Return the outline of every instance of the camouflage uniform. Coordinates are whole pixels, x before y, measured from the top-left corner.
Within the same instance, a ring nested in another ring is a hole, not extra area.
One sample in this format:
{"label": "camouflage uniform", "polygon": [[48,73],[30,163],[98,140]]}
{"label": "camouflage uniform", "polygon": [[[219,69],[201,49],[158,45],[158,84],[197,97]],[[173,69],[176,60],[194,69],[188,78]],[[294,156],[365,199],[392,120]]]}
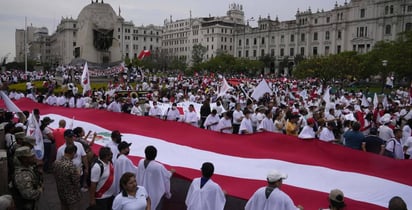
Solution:
{"label": "camouflage uniform", "polygon": [[[33,210],[37,209],[37,203],[41,195],[42,191],[42,178],[34,166],[26,166],[16,161],[15,164],[15,172],[13,178],[13,186],[12,190],[13,196],[17,209],[22,210]],[[23,152],[27,157],[28,153],[34,154],[29,147],[21,147],[16,150],[16,160]]]}

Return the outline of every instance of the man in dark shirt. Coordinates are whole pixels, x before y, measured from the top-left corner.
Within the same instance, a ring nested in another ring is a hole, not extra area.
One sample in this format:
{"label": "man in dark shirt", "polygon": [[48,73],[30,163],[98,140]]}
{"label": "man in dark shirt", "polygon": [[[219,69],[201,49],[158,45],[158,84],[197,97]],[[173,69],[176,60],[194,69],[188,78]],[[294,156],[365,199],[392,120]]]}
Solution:
{"label": "man in dark shirt", "polygon": [[210,99],[206,99],[203,103],[203,104],[200,109],[201,122],[200,123],[201,128],[204,128],[204,125],[203,127],[204,122],[211,112],[210,101]]}
{"label": "man in dark shirt", "polygon": [[344,133],[345,142],[345,146],[349,147],[353,149],[361,150],[361,147],[364,137],[363,133],[359,131],[361,126],[359,122],[354,122],[352,126],[352,130],[350,130]]}
{"label": "man in dark shirt", "polygon": [[369,135],[364,138],[362,144],[362,150],[366,152],[369,152],[377,154],[383,154],[385,145],[385,143],[382,139],[377,136],[378,133],[377,128],[371,128],[370,131]]}

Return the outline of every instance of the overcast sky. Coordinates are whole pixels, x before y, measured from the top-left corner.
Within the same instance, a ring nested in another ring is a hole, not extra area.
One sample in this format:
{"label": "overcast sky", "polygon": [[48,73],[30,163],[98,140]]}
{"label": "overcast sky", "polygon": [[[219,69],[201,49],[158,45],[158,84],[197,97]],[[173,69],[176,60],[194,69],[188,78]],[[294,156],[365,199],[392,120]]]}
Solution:
{"label": "overcast sky", "polygon": [[[174,20],[188,18],[191,10],[193,17],[210,16],[224,16],[229,7],[229,3],[235,3],[242,4],[247,19],[252,17],[257,18],[261,15],[263,17],[271,16],[272,19],[278,16],[280,21],[289,20],[294,19],[298,7],[301,11],[306,10],[310,7],[314,11],[320,9],[331,10],[334,6],[336,0],[228,0],[104,0],[105,3],[110,3],[117,13],[120,5],[122,17],[128,21],[132,20],[135,25],[147,25],[149,24],[162,25],[164,20],[172,15]],[[89,0],[0,0],[0,58],[10,53],[8,61],[14,60],[15,54],[15,29],[24,29],[25,21],[26,16],[28,24],[36,27],[40,27],[44,26],[48,28],[50,35],[54,32],[62,16],[77,18],[82,8],[92,1]],[[337,0],[338,4],[343,4],[345,0]]]}

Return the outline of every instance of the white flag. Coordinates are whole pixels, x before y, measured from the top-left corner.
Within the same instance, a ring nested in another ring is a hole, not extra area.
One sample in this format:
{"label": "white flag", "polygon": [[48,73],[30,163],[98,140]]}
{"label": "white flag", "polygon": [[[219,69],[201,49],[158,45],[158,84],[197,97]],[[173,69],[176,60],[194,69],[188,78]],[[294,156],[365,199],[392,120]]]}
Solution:
{"label": "white flag", "polygon": [[378,98],[377,93],[374,94],[373,103],[374,109],[376,109],[379,103],[379,99]]}
{"label": "white flag", "polygon": [[368,100],[367,100],[365,95],[363,95],[361,105],[363,107],[369,107],[370,104],[369,104]]}
{"label": "white flag", "polygon": [[385,95],[382,101],[382,102],[384,109],[387,109],[389,105],[387,95]]}
{"label": "white flag", "polygon": [[265,79],[263,79],[254,90],[251,96],[253,98],[257,100],[262,97],[265,93],[269,93],[272,94],[272,91],[269,86]]}
{"label": "white flag", "polygon": [[14,113],[22,112],[10,99],[7,95],[7,94],[4,93],[4,91],[0,91],[1,98],[2,98],[6,106],[8,111],[11,112],[16,112]]}
{"label": "white flag", "polygon": [[223,78],[222,85],[220,88],[220,90],[218,96],[219,97],[223,96],[224,95],[225,95],[228,90],[233,89],[228,83],[225,78]]}
{"label": "white flag", "polygon": [[87,91],[91,90],[90,82],[89,73],[87,62],[86,62],[84,66],[83,72],[81,78],[81,85],[83,88],[83,96]]}
{"label": "white flag", "polygon": [[38,160],[42,160],[44,155],[44,149],[42,131],[40,130],[40,126],[36,119],[36,118],[32,112],[28,119],[28,126],[26,135],[29,136],[33,136],[35,139],[36,144],[34,147],[35,155]]}

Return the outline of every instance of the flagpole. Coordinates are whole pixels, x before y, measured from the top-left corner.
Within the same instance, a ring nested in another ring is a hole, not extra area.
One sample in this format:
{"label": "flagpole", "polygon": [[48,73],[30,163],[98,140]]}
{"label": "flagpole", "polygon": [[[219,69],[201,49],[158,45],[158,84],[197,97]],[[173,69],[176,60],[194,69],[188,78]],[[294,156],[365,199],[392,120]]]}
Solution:
{"label": "flagpole", "polygon": [[28,51],[27,46],[27,38],[28,34],[27,25],[27,17],[25,17],[25,29],[24,44],[24,51],[25,67],[25,73],[27,76],[27,49]]}

